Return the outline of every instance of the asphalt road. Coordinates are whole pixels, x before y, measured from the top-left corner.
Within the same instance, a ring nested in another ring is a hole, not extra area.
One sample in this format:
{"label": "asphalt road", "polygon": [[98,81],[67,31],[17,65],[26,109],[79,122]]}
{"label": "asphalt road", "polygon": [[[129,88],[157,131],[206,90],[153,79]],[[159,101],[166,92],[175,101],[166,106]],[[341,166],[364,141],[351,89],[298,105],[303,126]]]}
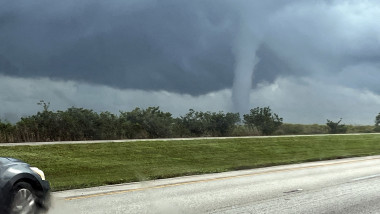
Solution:
{"label": "asphalt road", "polygon": [[232,172],[175,178],[144,182],[66,191],[53,193],[53,206],[49,213],[54,214],[79,213],[164,213],[309,213],[380,213],[380,156],[365,157],[298,164]]}

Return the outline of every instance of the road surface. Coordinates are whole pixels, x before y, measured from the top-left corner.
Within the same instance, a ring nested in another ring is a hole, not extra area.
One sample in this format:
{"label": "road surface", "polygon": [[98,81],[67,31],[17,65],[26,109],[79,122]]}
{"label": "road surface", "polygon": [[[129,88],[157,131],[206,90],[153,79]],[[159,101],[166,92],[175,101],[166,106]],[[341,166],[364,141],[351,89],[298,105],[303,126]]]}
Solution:
{"label": "road surface", "polygon": [[248,213],[380,213],[380,156],[365,157],[306,163],[230,172],[151,181],[66,191],[53,193],[53,205],[49,214],[86,213],[92,214],[101,213],[158,213]]}

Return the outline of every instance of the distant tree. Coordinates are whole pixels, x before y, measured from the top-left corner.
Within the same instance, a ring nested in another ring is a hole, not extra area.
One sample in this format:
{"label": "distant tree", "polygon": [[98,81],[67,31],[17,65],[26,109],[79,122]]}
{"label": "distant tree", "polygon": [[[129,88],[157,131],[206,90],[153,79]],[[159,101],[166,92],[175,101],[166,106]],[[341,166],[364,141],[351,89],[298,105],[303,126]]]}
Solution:
{"label": "distant tree", "polygon": [[185,136],[183,137],[190,136],[201,136],[205,134],[206,132],[206,125],[204,121],[204,113],[202,112],[195,111],[191,108],[188,113],[185,116],[181,116],[177,121],[177,126],[181,127],[180,128],[176,128],[180,130],[180,136]]}
{"label": "distant tree", "polygon": [[171,137],[172,133],[172,129],[173,119],[171,113],[167,112],[164,112],[159,109],[159,107],[148,107],[148,108],[142,111],[143,121],[142,125],[143,125],[144,130],[148,133],[148,137],[151,138],[156,138]]}
{"label": "distant tree", "polygon": [[128,139],[136,138],[137,134],[141,132],[142,128],[142,127],[139,121],[136,120],[138,119],[133,119],[136,117],[132,117],[131,113],[134,113],[132,112],[128,112],[120,111],[120,113],[118,121],[118,131],[121,138],[130,138]]}
{"label": "distant tree", "polygon": [[18,135],[17,137],[19,141],[28,142],[32,142],[37,141],[38,137],[38,125],[35,119],[35,117],[31,116],[27,117],[22,117],[20,121],[16,123],[16,127]]}
{"label": "distant tree", "polygon": [[115,139],[120,138],[120,135],[118,131],[119,125],[117,116],[107,111],[106,112],[102,112],[99,114],[98,123],[99,133],[100,139]]}
{"label": "distant tree", "polygon": [[171,130],[172,128],[172,124],[174,121],[170,113],[166,112],[162,112],[158,107],[148,107],[147,109],[143,109],[137,108],[130,112],[120,112],[120,116],[119,120],[124,133],[128,138],[144,138],[148,137],[151,138],[155,138],[170,137],[172,134]]}
{"label": "distant tree", "polygon": [[175,129],[176,134],[182,137],[191,136],[227,136],[235,127],[236,123],[240,121],[239,113],[227,113],[219,112],[217,113],[213,112],[209,112],[195,111],[191,108],[188,113],[184,116],[182,116],[176,120],[176,125]]}
{"label": "distant tree", "polygon": [[36,135],[37,141],[50,141],[59,140],[59,130],[60,130],[58,118],[56,113],[44,108],[44,112],[39,112],[35,115],[31,116],[33,118],[32,120],[36,123],[37,131]]}
{"label": "distant tree", "polygon": [[50,102],[46,103],[44,100],[40,100],[37,104],[37,105],[41,105],[43,107],[44,111],[48,111],[50,106]]}
{"label": "distant tree", "polygon": [[256,128],[257,130],[261,132],[261,134],[268,135],[272,134],[275,131],[282,125],[283,118],[280,118],[276,113],[272,113],[272,112],[269,106],[263,108],[257,107],[253,109],[250,110],[250,114],[247,114],[243,115],[244,121],[245,124],[252,128]]}
{"label": "distant tree", "polygon": [[212,136],[226,136],[231,133],[236,124],[236,123],[240,121],[240,118],[239,113],[226,113],[226,114],[222,112],[217,113],[213,112],[214,113],[206,112],[205,116],[207,117],[205,122],[206,128],[206,130],[210,132]]}
{"label": "distant tree", "polygon": [[376,132],[380,132],[380,113],[376,116],[375,121],[375,126],[374,131]]}
{"label": "distant tree", "polygon": [[0,143],[3,142],[12,142],[14,141],[15,127],[10,123],[6,121],[7,122],[3,122],[0,118]]}
{"label": "distant tree", "polygon": [[380,126],[380,113],[376,116],[375,121],[375,126]]}
{"label": "distant tree", "polygon": [[59,117],[59,121],[62,133],[65,139],[78,140],[87,140],[100,139],[99,122],[99,115],[92,110],[81,108],[72,107],[64,111],[58,111]]}
{"label": "distant tree", "polygon": [[342,117],[338,122],[334,122],[330,120],[327,119],[327,121],[326,125],[327,125],[329,129],[329,133],[331,134],[346,133],[347,129],[346,125],[344,124],[340,124],[341,120],[342,122]]}

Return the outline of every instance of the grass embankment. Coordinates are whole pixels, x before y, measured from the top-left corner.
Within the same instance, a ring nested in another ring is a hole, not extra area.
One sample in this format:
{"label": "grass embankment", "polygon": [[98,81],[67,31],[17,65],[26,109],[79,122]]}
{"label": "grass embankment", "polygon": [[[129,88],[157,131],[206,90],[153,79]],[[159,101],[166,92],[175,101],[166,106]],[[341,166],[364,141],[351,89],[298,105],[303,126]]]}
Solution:
{"label": "grass embankment", "polygon": [[8,147],[0,147],[0,156],[8,156],[18,158],[44,170],[46,176],[51,183],[53,190],[59,190],[145,180],[195,174],[218,172],[283,164],[348,157],[380,154],[380,135],[367,135],[325,136],[297,137],[208,140],[176,141],[133,142],[119,143],[82,144],[62,145],[28,146]]}

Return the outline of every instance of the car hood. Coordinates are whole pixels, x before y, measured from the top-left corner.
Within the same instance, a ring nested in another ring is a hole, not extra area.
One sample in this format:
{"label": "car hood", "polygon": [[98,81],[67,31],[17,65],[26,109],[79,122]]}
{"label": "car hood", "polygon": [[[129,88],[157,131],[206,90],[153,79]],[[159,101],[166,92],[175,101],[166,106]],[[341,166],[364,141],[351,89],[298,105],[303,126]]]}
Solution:
{"label": "car hood", "polygon": [[6,165],[16,163],[25,163],[22,161],[14,158],[6,157],[0,157],[0,165]]}

